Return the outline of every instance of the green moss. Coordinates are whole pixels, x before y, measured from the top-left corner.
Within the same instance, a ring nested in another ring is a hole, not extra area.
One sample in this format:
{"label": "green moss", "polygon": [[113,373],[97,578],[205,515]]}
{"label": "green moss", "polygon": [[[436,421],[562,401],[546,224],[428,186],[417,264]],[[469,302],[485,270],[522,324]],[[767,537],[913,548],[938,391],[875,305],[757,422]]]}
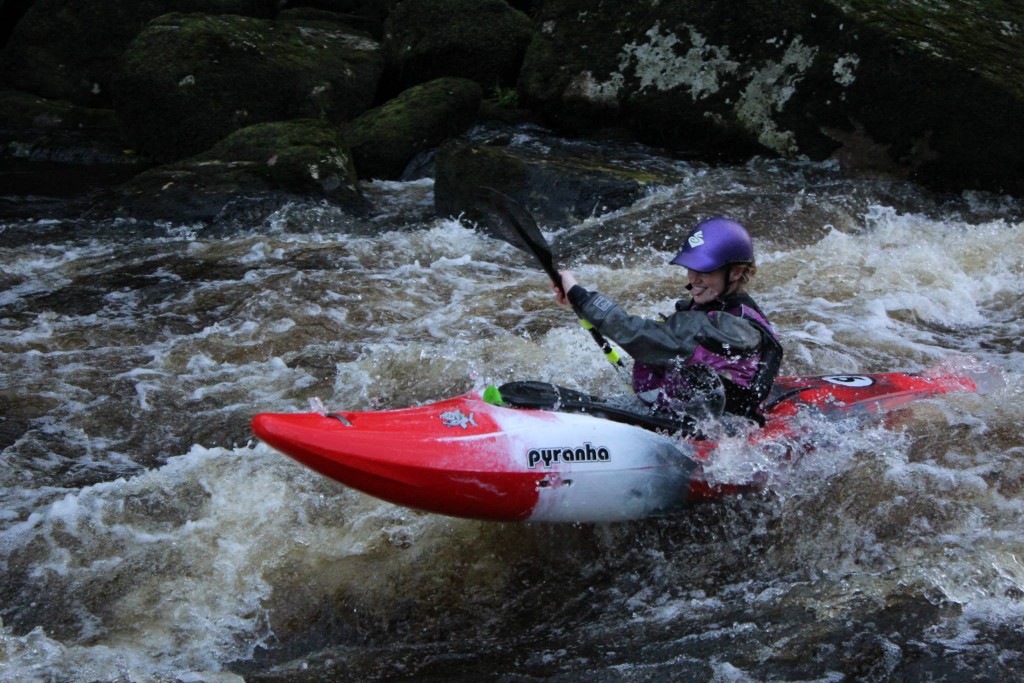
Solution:
{"label": "green moss", "polygon": [[927,54],[971,65],[981,76],[1024,99],[1024,14],[1019,0],[945,0],[941,2],[918,0],[831,0],[832,4],[861,18],[865,23],[905,40],[910,46]]}
{"label": "green moss", "polygon": [[458,78],[440,78],[408,89],[392,100],[360,116],[347,128],[345,135],[350,145],[361,177],[396,178],[416,154],[436,146],[444,140],[461,132],[471,124],[478,110],[482,95],[480,87],[471,80]]}
{"label": "green moss", "polygon": [[361,34],[292,22],[273,22],[245,17],[169,14],[152,21],[126,51],[116,86],[117,108],[128,132],[141,148],[166,161],[199,152],[233,131],[259,122],[313,117],[341,123],[369,108],[383,64],[378,44]]}
{"label": "green moss", "polygon": [[568,172],[613,178],[635,182],[641,186],[665,184],[665,176],[640,170],[606,165],[593,160],[574,158],[566,161],[556,161],[551,164],[556,168],[563,168]]}
{"label": "green moss", "polygon": [[517,89],[496,85],[492,90],[490,94],[489,100],[499,107],[516,107],[519,103],[519,98]]}
{"label": "green moss", "polygon": [[256,124],[233,133],[206,152],[183,163],[192,168],[204,164],[221,164],[225,176],[234,172],[259,176],[276,187],[297,191],[344,195],[354,198],[357,193],[355,186],[355,172],[348,149],[339,131],[331,125],[321,120],[307,119]]}
{"label": "green moss", "polygon": [[320,120],[309,119],[261,123],[236,131],[214,147],[208,154],[227,156],[238,159],[260,160],[284,148],[301,147],[323,148],[344,146],[343,139],[334,127]]}

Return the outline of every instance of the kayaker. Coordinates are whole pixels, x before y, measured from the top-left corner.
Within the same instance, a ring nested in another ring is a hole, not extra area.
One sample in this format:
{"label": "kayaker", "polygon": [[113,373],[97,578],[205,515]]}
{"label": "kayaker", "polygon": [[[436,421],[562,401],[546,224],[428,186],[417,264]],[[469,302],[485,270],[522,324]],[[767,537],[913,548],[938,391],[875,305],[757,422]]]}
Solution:
{"label": "kayaker", "polygon": [[599,293],[582,288],[569,270],[560,272],[565,295],[556,288],[556,297],[560,303],[572,305],[577,314],[634,357],[632,384],[637,395],[650,405],[692,413],[696,406],[719,415],[723,410],[762,422],[760,406],[772,386],[782,358],[782,348],[768,319],[744,288],[756,271],[752,239],[744,227],[732,219],[717,217],[700,222],[690,231],[680,253],[670,262],[687,268],[689,299],[677,301],[674,313],[656,321],[627,313],[621,307]]}

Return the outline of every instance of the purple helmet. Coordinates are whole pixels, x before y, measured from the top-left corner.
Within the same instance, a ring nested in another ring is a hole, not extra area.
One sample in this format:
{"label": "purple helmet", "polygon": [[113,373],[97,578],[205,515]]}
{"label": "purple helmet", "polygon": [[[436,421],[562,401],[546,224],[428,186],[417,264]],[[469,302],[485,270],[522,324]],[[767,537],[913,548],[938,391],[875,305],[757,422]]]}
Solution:
{"label": "purple helmet", "polygon": [[723,217],[716,217],[699,222],[689,234],[685,245],[671,263],[699,272],[711,272],[729,264],[738,263],[754,263],[754,252],[751,237],[740,223]]}

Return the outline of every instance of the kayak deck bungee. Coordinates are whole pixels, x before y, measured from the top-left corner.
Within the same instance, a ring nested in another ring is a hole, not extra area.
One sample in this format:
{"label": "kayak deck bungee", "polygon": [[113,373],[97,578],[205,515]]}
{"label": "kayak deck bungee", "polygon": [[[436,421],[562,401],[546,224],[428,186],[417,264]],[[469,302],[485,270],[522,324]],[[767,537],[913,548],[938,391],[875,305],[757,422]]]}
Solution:
{"label": "kayak deck bungee", "polygon": [[699,431],[697,420],[692,416],[680,415],[663,410],[645,410],[635,405],[625,405],[548,383],[533,381],[517,381],[497,387],[489,386],[482,394],[483,400],[493,405],[587,414],[648,429],[695,436]]}
{"label": "kayak deck bungee", "polygon": [[[709,483],[701,465],[714,458],[716,443],[697,437],[684,438],[666,416],[632,412],[606,401],[550,385],[532,383],[539,394],[555,392],[558,410],[511,406],[492,389],[415,407],[369,412],[258,414],[252,421],[253,432],[267,444],[325,476],[376,497],[403,506],[453,516],[502,521],[585,522],[618,521],[665,514],[688,505],[758,488],[762,482]],[[887,411],[911,401],[955,391],[976,391],[975,381],[966,374],[883,374],[778,378],[765,406],[766,425],[749,436],[752,443],[790,435],[794,416],[805,410],[816,410],[828,416],[857,416]],[[523,382],[505,386],[522,388]]]}

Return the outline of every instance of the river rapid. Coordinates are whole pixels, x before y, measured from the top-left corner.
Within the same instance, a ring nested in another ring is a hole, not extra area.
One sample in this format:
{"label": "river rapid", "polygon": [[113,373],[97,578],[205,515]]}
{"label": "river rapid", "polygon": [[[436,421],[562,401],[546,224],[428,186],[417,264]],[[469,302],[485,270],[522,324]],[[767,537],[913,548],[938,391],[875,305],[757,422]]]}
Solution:
{"label": "river rapid", "polygon": [[[35,214],[0,223],[0,577],[0,680],[30,681],[559,680],[563,681],[992,680],[1024,676],[1024,233],[1019,202],[993,195],[937,197],[900,180],[843,178],[833,166],[762,161],[724,168],[664,159],[630,147],[634,162],[673,167],[684,181],[652,190],[632,206],[580,222],[541,226],[577,278],[645,316],[670,310],[685,281],[685,271],[667,264],[687,226],[678,217],[730,213],[758,228],[759,271],[750,290],[772,319],[787,350],[782,374],[853,373],[972,366],[995,378],[984,394],[952,394],[920,403],[889,424],[850,425],[808,418],[819,448],[796,464],[779,464],[768,454],[733,448],[716,471],[722,481],[758,472],[771,482],[769,493],[704,505],[670,518],[601,525],[511,525],[447,518],[392,506],[324,479],[254,440],[247,427],[255,412],[405,407],[516,379],[543,380],[606,396],[629,392],[527,255],[456,220],[434,219],[430,178],[363,186],[376,211],[358,219],[321,204],[291,204],[253,225],[233,220],[208,226]],[[525,133],[514,144],[543,144]]]}

